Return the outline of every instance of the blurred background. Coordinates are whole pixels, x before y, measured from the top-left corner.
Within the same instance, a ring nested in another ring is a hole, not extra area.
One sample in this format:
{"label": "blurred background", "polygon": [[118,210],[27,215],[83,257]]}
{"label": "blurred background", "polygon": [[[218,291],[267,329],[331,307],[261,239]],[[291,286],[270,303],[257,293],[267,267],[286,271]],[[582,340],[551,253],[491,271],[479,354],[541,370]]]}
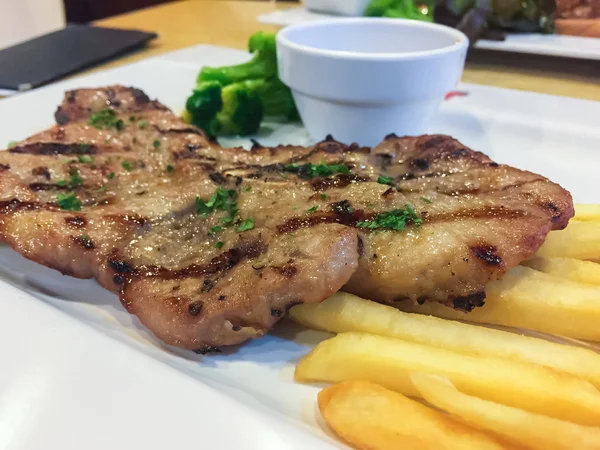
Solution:
{"label": "blurred background", "polygon": [[[2,10],[0,16],[0,49],[4,48],[43,34],[60,29],[68,22],[79,23],[84,23],[144,8],[161,4],[185,1],[199,1],[197,0],[0,0],[0,6]],[[299,0],[278,0],[276,2],[297,3]],[[262,1],[274,3],[274,0],[264,0]]]}

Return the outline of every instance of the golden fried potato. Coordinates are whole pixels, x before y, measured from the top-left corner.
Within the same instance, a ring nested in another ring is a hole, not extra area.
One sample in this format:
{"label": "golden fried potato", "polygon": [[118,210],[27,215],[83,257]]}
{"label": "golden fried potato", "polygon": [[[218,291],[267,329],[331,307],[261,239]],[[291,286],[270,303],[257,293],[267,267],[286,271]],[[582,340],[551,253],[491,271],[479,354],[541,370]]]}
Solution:
{"label": "golden fried potato", "polygon": [[405,313],[394,308],[363,299],[348,293],[339,292],[319,304],[305,304],[296,306],[289,311],[292,319],[310,328],[339,333],[351,331],[363,332],[392,337],[460,353],[503,358],[550,367],[588,380],[600,388],[600,355],[588,349],[553,343],[543,340],[498,330],[422,315]]}
{"label": "golden fried potato", "polygon": [[534,330],[556,335],[574,338],[600,341],[600,286],[578,283],[528,268],[519,266],[512,269],[500,280],[489,283],[486,288],[487,298],[483,307],[475,308],[471,313],[463,313],[434,302],[427,302],[422,305],[416,305],[410,302],[400,302],[396,305],[403,311],[414,312],[452,319],[464,320],[472,322],[494,324]]}
{"label": "golden fried potato", "polygon": [[523,265],[545,273],[551,274],[556,277],[568,279],[576,282],[589,284],[600,285],[600,264],[594,262],[581,260],[570,258],[536,258],[524,262]]}
{"label": "golden fried potato", "polygon": [[573,221],[563,230],[550,232],[545,241],[534,257],[559,257],[572,258],[584,260],[600,260],[600,221]]}
{"label": "golden fried potato", "polygon": [[575,204],[575,214],[574,219],[580,221],[600,221],[600,204]]}
{"label": "golden fried potato", "polygon": [[318,398],[319,408],[326,422],[341,438],[360,449],[369,450],[409,449],[414,450],[478,450],[482,449],[497,450],[506,449],[497,440],[446,415],[438,412],[404,396],[367,381],[349,381],[332,386],[320,391]]}
{"label": "golden fried potato", "polygon": [[412,374],[411,379],[425,400],[434,406],[453,415],[457,416],[473,427],[488,431],[504,437],[508,440],[535,450],[600,450],[600,428],[579,425],[569,422],[531,413],[517,408],[507,406],[464,394],[460,392],[446,379],[436,376],[417,374]]}
{"label": "golden fried potato", "polygon": [[337,382],[351,380],[368,380],[410,396],[421,396],[410,379],[410,372],[445,375],[463,392],[483,398],[546,415],[587,425],[600,425],[600,392],[587,381],[540,366],[490,357],[466,355],[392,338],[361,333],[342,333],[331,339],[322,342],[298,363],[295,374],[298,381],[316,381]]}

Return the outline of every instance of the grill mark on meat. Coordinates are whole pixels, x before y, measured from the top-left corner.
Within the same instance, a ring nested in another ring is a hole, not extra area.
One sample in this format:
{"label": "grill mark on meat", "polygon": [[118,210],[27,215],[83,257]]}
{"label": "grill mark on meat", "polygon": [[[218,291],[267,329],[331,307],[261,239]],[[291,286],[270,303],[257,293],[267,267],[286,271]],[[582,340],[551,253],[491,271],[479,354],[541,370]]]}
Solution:
{"label": "grill mark on meat", "polygon": [[470,312],[477,307],[482,307],[485,303],[486,293],[483,291],[472,294],[460,297],[456,297],[452,299],[452,304],[454,309],[460,310],[466,312]]}
{"label": "grill mark on meat", "polygon": [[339,214],[335,212],[329,213],[328,212],[314,213],[309,216],[300,216],[291,218],[284,223],[277,226],[277,229],[280,234],[290,233],[302,228],[310,227],[321,224],[326,224],[335,223],[355,227],[357,222],[366,220],[374,216],[376,214],[367,214],[362,210],[358,210],[347,214]]}
{"label": "grill mark on meat", "polygon": [[10,165],[6,164],[0,164],[0,171],[6,171],[10,170]]}
{"label": "grill mark on meat", "polygon": [[447,138],[445,136],[441,135],[435,135],[437,136],[430,137],[422,142],[421,142],[419,146],[421,150],[425,151],[431,148],[435,148],[447,142]]}
{"label": "grill mark on meat", "polygon": [[117,108],[121,106],[121,102],[117,99],[117,96],[115,90],[111,88],[107,88],[106,90],[107,98],[106,102],[108,106],[112,106]]}
{"label": "grill mark on meat", "polygon": [[381,196],[388,199],[393,197],[396,191],[393,187],[391,187],[389,188],[381,194]]}
{"label": "grill mark on meat", "polygon": [[560,221],[562,215],[560,209],[552,202],[548,202],[541,205],[543,209],[544,208],[550,211],[551,211],[552,215],[551,222],[556,223]]}
{"label": "grill mark on meat", "polygon": [[416,158],[410,161],[411,168],[412,166],[414,169],[423,171],[429,169],[429,162],[424,158]]}
{"label": "grill mark on meat", "polygon": [[357,243],[357,251],[358,255],[362,257],[364,254],[364,242],[361,236],[358,236]]}
{"label": "grill mark on meat", "polygon": [[29,188],[34,192],[44,191],[63,190],[73,190],[79,188],[79,186],[74,188],[72,186],[64,185],[60,185],[52,183],[30,183]]}
{"label": "grill mark on meat", "polygon": [[68,144],[49,142],[43,143],[32,143],[14,147],[8,150],[11,153],[37,155],[91,155],[97,152],[96,146],[92,145]]}
{"label": "grill mark on meat", "polygon": [[321,191],[333,188],[342,188],[347,186],[353,183],[370,181],[369,178],[360,176],[353,174],[339,174],[332,177],[318,178],[312,181],[311,184],[312,189],[316,191]]}
{"label": "grill mark on meat", "polygon": [[188,304],[188,310],[191,316],[198,316],[202,310],[204,305],[204,302],[200,300]]}
{"label": "grill mark on meat", "polygon": [[270,268],[286,278],[291,278],[296,275],[298,271],[297,267],[291,264],[284,264],[286,265],[278,266],[270,266]]}
{"label": "grill mark on meat", "polygon": [[134,214],[111,214],[104,216],[105,218],[118,223],[129,226],[133,225],[139,227],[143,227],[149,223],[149,219],[145,217]]}
{"label": "grill mark on meat", "polygon": [[334,202],[330,204],[330,206],[333,212],[337,214],[345,215],[353,213],[353,208],[350,201],[346,199],[343,200],[338,202]]}
{"label": "grill mark on meat", "polygon": [[504,262],[497,252],[497,247],[487,244],[482,244],[477,246],[470,248],[471,253],[485,264],[489,266],[496,267],[504,267]]}
{"label": "grill mark on meat", "polygon": [[87,220],[85,217],[81,216],[69,216],[64,219],[67,225],[76,228],[83,228],[87,224]]}
{"label": "grill mark on meat", "polygon": [[68,115],[60,105],[56,110],[55,115],[55,121],[56,121],[58,125],[64,125],[68,123],[70,119]]}
{"label": "grill mark on meat", "polygon": [[13,199],[6,201],[0,201],[0,214],[9,214],[14,213],[20,211],[30,211],[43,208],[46,206],[51,206],[48,204],[44,204],[36,202],[21,201],[17,199]]}
{"label": "grill mark on meat", "polygon": [[219,172],[213,172],[209,174],[209,177],[214,183],[222,185],[226,183],[227,181],[225,177]]}
{"label": "grill mark on meat", "polygon": [[470,209],[465,209],[452,212],[445,214],[422,214],[422,218],[425,223],[445,222],[450,221],[464,219],[497,218],[512,219],[524,217],[528,214],[525,211],[492,206],[485,206],[485,207]]}
{"label": "grill mark on meat", "polygon": [[[196,278],[208,275],[217,275],[229,270],[245,260],[254,259],[267,251],[267,247],[262,240],[244,242],[240,245],[225,252],[212,259],[206,264],[193,264],[181,269],[171,269],[163,267],[150,265],[145,265],[134,267],[129,263],[122,259],[115,256],[111,256],[108,261],[111,267],[119,274],[124,275],[124,282],[138,278],[154,278],[166,280],[174,280],[184,278]],[[214,285],[213,281],[209,280],[209,284]]]}
{"label": "grill mark on meat", "polygon": [[[303,216],[294,217],[277,226],[278,232],[282,234],[293,232],[301,228],[311,227],[319,224],[336,223],[348,226],[356,227],[356,222],[369,220],[380,213],[374,212],[367,213],[363,210],[354,210],[348,213],[339,213],[334,210],[332,213],[324,212],[316,212],[307,217]],[[518,218],[527,215],[525,211],[494,207],[484,207],[482,208],[461,210],[446,214],[431,215],[422,213],[422,219],[424,223],[444,222],[462,219],[497,218]],[[367,228],[360,228],[364,232],[369,232],[373,230]],[[408,221],[406,226],[413,226],[412,222]]]}
{"label": "grill mark on meat", "polygon": [[406,172],[408,173],[403,174],[398,177],[400,181],[405,181],[417,179],[437,178],[441,178],[459,173],[459,171],[455,170],[451,170],[449,171],[439,171],[422,174],[415,174],[411,172]]}
{"label": "grill mark on meat", "polygon": [[209,353],[222,353],[221,349],[217,347],[207,345],[194,350],[193,350],[195,354],[205,355]]}
{"label": "grill mark on meat", "polygon": [[89,237],[85,236],[79,236],[75,237],[76,236],[72,237],[73,241],[82,247],[87,250],[90,250],[95,249],[95,245],[91,239]]}
{"label": "grill mark on meat", "polygon": [[31,172],[33,176],[40,176],[45,178],[50,181],[51,175],[48,167],[42,166],[39,167],[33,168]]}

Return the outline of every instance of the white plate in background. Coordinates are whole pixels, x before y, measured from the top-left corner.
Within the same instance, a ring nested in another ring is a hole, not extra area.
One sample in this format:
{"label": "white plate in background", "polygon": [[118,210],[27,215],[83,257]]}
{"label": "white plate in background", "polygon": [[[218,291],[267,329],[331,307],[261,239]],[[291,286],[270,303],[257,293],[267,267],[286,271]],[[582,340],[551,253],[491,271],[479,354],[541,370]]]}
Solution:
{"label": "white plate in background", "polygon": [[[73,279],[28,261],[5,246],[0,246],[0,356],[0,450],[35,450],[55,447],[64,450],[191,448],[229,450],[321,450],[346,448],[323,430],[316,409],[317,387],[293,383],[294,363],[326,334],[308,331],[285,321],[266,337],[220,355],[198,356],[191,352],[165,347],[120,306],[118,298],[91,281]],[[455,96],[444,103],[429,131],[452,134],[471,147],[489,154],[495,160],[539,172],[569,188],[578,202],[600,202],[596,184],[600,163],[598,118],[600,114],[600,103],[596,102],[465,84],[458,87],[467,96]],[[209,46],[197,46],[126,66],[68,80],[0,101],[0,143],[22,138],[53,124],[53,114],[66,89],[119,83],[139,87],[177,112],[182,109],[201,66],[240,63],[249,57],[241,51]],[[268,126],[258,138],[263,144],[310,143],[306,130],[296,124]]]}
{"label": "white plate in background", "polygon": [[[519,53],[523,53],[595,60],[600,60],[600,38],[596,38],[560,35],[556,34],[524,33],[508,33],[505,41],[478,40],[474,47],[481,49]],[[313,12],[300,7],[279,10],[258,16],[258,22],[283,26],[310,21],[327,19],[337,17],[329,14]]]}

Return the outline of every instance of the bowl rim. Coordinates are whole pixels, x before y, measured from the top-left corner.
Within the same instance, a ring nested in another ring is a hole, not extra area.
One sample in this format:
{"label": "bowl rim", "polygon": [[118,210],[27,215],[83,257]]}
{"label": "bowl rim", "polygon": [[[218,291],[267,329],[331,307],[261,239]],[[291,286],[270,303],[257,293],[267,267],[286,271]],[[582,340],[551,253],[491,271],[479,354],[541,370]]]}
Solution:
{"label": "bowl rim", "polygon": [[[389,18],[357,17],[353,18],[340,18],[317,20],[287,26],[277,32],[276,39],[278,47],[284,46],[301,53],[316,56],[324,56],[337,59],[375,61],[397,61],[419,59],[451,53],[459,51],[468,46],[469,40],[465,34],[454,28],[439,24],[417,20]],[[332,50],[318,48],[296,43],[288,37],[289,33],[295,31],[340,24],[350,26],[365,23],[385,23],[403,27],[427,29],[443,33],[455,39],[455,43],[450,45],[434,49],[421,51],[368,53],[367,52]]]}

